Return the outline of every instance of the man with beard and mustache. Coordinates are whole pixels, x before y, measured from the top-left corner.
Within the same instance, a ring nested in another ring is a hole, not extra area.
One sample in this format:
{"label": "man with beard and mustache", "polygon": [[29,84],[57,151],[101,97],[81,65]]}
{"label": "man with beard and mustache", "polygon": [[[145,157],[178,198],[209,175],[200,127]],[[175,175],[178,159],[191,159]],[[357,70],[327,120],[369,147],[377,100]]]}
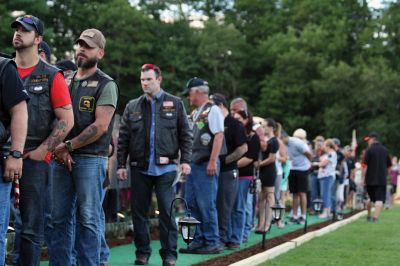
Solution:
{"label": "man with beard and mustache", "polygon": [[[100,248],[101,236],[103,232],[102,207],[101,203],[104,191],[102,185],[106,175],[106,170],[108,151],[113,126],[114,114],[117,105],[118,93],[118,88],[113,79],[100,70],[97,66],[98,61],[103,58],[106,41],[102,33],[96,29],[86,29],[76,41],[75,53],[78,70],[74,73],[69,86],[73,105],[75,125],[67,138],[68,140],[58,146],[55,151],[56,159],[63,164],[55,165],[53,183],[53,228],[50,250],[50,265],[71,265],[71,254],[74,238],[76,253],[77,265],[103,265],[107,263],[100,260]],[[72,230],[74,215],[76,216],[76,230]],[[71,234],[75,231],[75,238]]]}
{"label": "man with beard and mustache", "polygon": [[29,117],[28,122],[28,131],[23,156],[23,175],[20,180],[20,198],[19,205],[22,224],[19,265],[39,265],[42,243],[44,239],[44,212],[48,202],[46,190],[49,182],[52,165],[51,157],[55,147],[63,141],[73,126],[73,114],[69,92],[61,71],[41,60],[38,51],[38,47],[43,38],[44,28],[43,24],[37,17],[26,15],[17,18],[10,26],[15,29],[12,44],[16,52],[15,60],[19,74],[22,79],[24,87],[30,97],[28,108]]}

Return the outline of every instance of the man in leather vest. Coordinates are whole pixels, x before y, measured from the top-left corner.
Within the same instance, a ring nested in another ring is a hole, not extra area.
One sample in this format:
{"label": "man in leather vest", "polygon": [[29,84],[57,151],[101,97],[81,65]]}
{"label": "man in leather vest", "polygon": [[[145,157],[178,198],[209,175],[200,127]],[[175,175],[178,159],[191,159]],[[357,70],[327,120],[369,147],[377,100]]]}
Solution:
{"label": "man in leather vest", "polygon": [[159,67],[152,64],[144,64],[141,69],[141,84],[144,94],[138,98],[130,101],[126,107],[121,122],[117,151],[118,161],[118,168],[117,175],[120,180],[127,180],[127,174],[126,165],[128,153],[131,170],[132,202],[132,217],[135,230],[136,265],[146,265],[151,254],[149,231],[147,222],[151,197],[154,187],[157,197],[159,210],[160,236],[161,247],[160,252],[164,266],[175,265],[177,257],[177,231],[174,213],[169,214],[171,203],[175,197],[175,186],[174,181],[178,173],[185,176],[191,172],[190,161],[192,145],[192,136],[183,102],[178,98],[161,89],[162,76]]}
{"label": "man in leather vest", "polygon": [[28,115],[26,102],[29,98],[27,94],[24,90],[22,82],[16,69],[15,63],[11,60],[0,57],[0,144],[1,149],[3,146],[9,136],[8,132],[11,132],[11,145],[10,150],[13,151],[6,159],[1,158],[0,169],[0,223],[0,265],[4,265],[6,252],[5,238],[8,227],[10,204],[10,194],[13,181],[21,177],[23,168],[23,162],[21,156],[23,149],[27,132]]}
{"label": "man in leather vest", "polygon": [[20,200],[19,205],[22,223],[19,265],[39,265],[40,261],[41,248],[44,238],[44,213],[47,202],[47,186],[50,181],[51,157],[55,147],[62,142],[73,126],[73,116],[69,92],[61,71],[41,60],[38,51],[38,47],[42,40],[44,31],[43,23],[36,17],[30,15],[26,15],[17,18],[10,26],[15,29],[12,44],[16,52],[15,61],[25,89],[29,95],[28,111],[29,115],[27,136],[23,155],[24,161],[23,170],[24,174],[20,180]]}
{"label": "man in leather vest", "polygon": [[[102,33],[96,29],[86,29],[76,41],[75,55],[78,69],[74,74],[69,86],[71,94],[75,125],[68,136],[66,141],[57,146],[55,153],[57,160],[63,164],[55,165],[53,183],[53,228],[50,255],[50,265],[71,265],[73,243],[75,239],[77,265],[105,265],[100,260],[101,235],[103,231],[102,206],[101,204],[104,192],[102,185],[106,177],[106,170],[108,151],[113,126],[114,114],[117,105],[118,95],[118,88],[114,80],[97,67],[98,61],[103,58],[106,41]],[[74,214],[76,215],[76,230],[72,229]],[[75,231],[75,238],[72,236]]]}
{"label": "man in leather vest", "polygon": [[191,119],[193,123],[193,150],[191,167],[192,171],[187,178],[185,190],[185,197],[192,214],[197,219],[201,222],[196,232],[194,241],[190,244],[189,248],[179,249],[183,253],[206,254],[212,254],[221,252],[223,248],[220,243],[218,228],[218,221],[216,203],[219,169],[220,165],[219,160],[219,154],[224,155],[227,151],[221,152],[224,140],[224,117],[220,109],[208,99],[209,91],[208,82],[196,77],[189,80],[184,94],[188,95],[189,102],[196,108],[191,115]]}

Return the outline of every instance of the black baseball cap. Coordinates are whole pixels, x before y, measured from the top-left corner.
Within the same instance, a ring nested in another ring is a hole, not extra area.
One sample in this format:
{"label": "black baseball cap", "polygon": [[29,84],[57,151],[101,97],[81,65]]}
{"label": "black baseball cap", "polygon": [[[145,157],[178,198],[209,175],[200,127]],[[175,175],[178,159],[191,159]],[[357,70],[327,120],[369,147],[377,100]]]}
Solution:
{"label": "black baseball cap", "polygon": [[214,103],[214,104],[218,105],[222,104],[224,107],[228,108],[228,106],[225,96],[219,93],[216,93],[214,94],[209,97]]}
{"label": "black baseball cap", "polygon": [[56,62],[55,66],[61,70],[64,71],[73,70],[71,71],[75,71],[77,70],[77,66],[70,60],[64,59],[57,62]]}
{"label": "black baseball cap", "polygon": [[46,55],[47,60],[50,61],[51,56],[52,52],[50,47],[47,42],[43,41],[42,41],[39,46],[38,51],[39,53],[44,52]]}
{"label": "black baseball cap", "polygon": [[43,36],[44,30],[44,25],[42,21],[36,17],[31,15],[26,15],[18,17],[17,17],[15,21],[11,23],[11,28],[15,28],[19,25],[23,26],[25,30],[30,31],[34,30],[41,36]]}
{"label": "black baseball cap", "polygon": [[200,86],[207,85],[208,87],[208,82],[202,79],[197,77],[193,77],[187,82],[186,87],[183,91],[182,94],[183,96],[187,96],[189,93],[191,88]]}
{"label": "black baseball cap", "polygon": [[369,141],[368,140],[373,138],[375,139],[379,139],[379,134],[377,132],[373,131],[374,132],[371,132],[366,136],[364,138],[365,141]]}

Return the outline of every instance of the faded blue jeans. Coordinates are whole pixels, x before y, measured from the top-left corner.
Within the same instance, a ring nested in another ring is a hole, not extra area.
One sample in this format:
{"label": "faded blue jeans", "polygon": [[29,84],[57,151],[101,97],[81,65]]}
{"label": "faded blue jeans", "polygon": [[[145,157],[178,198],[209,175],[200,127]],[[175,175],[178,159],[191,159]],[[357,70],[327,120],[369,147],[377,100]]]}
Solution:
{"label": "faded blue jeans", "polygon": [[239,179],[239,188],[234,205],[233,211],[232,211],[230,224],[229,229],[230,236],[228,242],[241,245],[245,228],[246,216],[246,206],[249,187],[251,180],[247,179]]}
{"label": "faded blue jeans", "polygon": [[325,177],[319,178],[319,182],[321,191],[321,195],[323,202],[323,208],[331,208],[332,188],[334,180],[333,181],[333,176],[329,176]]}
{"label": "faded blue jeans", "polygon": [[255,213],[254,215],[256,202],[255,196],[257,195],[251,193],[248,191],[246,199],[245,210],[246,217],[244,230],[242,240],[245,239],[247,239],[251,232],[251,231],[254,227],[254,219]]}
{"label": "faded blue jeans", "polygon": [[194,217],[201,222],[196,231],[194,241],[195,243],[204,245],[206,246],[215,247],[220,245],[218,222],[218,218],[216,204],[218,182],[217,178],[219,174],[219,168],[220,164],[218,159],[217,164],[217,172],[215,176],[207,176],[207,168],[208,162],[197,164],[191,163],[191,173],[187,177],[185,192],[185,198],[192,215]]}
{"label": "faded blue jeans", "polygon": [[2,266],[5,261],[6,249],[5,243],[5,239],[8,227],[9,219],[10,202],[11,182],[4,182],[3,179],[3,168],[4,167],[0,166],[0,171],[1,175],[0,180],[0,231],[0,266],[1,264]]}
{"label": "faded blue jeans", "polygon": [[53,180],[53,202],[52,223],[53,227],[51,243],[50,254],[50,265],[72,265],[72,257],[73,239],[72,230],[75,208],[76,203],[76,232],[75,246],[77,253],[77,265],[98,266],[100,263],[100,251],[101,235],[103,231],[101,215],[102,209],[101,203],[103,192],[102,184],[106,176],[106,171],[107,157],[92,156],[73,155],[74,163],[72,173],[63,165],[59,165],[55,166]]}

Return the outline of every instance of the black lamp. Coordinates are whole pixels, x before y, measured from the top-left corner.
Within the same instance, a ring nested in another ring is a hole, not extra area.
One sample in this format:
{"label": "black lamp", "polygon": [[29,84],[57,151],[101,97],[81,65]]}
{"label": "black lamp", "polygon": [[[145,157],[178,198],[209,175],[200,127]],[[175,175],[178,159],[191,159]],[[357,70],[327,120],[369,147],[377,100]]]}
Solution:
{"label": "black lamp", "polygon": [[282,219],[284,209],[285,209],[284,207],[277,203],[276,205],[275,203],[275,205],[271,207],[272,211],[272,215],[273,219],[277,222]]}
{"label": "black lamp", "polygon": [[[285,208],[278,203],[273,206],[269,207],[272,209],[272,217],[276,222],[276,223],[282,219],[283,213],[283,212]],[[270,226],[267,230],[263,232],[262,236],[262,248],[264,249],[265,247],[266,233],[270,230],[271,226],[270,224]],[[265,219],[265,223],[266,221],[268,219]],[[266,213],[267,215],[267,212]]]}
{"label": "black lamp", "polygon": [[196,230],[197,225],[201,223],[196,219],[193,217],[191,217],[189,212],[187,212],[187,216],[180,218],[179,222],[178,220],[178,226],[179,224],[181,234],[184,241],[188,246],[192,241],[194,238],[194,237]]}
{"label": "black lamp", "polygon": [[[201,223],[196,219],[195,218],[190,216],[189,208],[188,208],[186,200],[182,198],[178,197],[171,202],[171,205],[169,214],[171,218],[171,216],[174,204],[175,201],[179,199],[183,201],[185,206],[186,216],[179,219],[178,224],[180,227],[180,231],[183,239],[185,243],[189,246],[193,239],[196,231],[197,225]],[[171,221],[168,226],[168,230],[167,239],[169,239],[169,234],[171,225]],[[167,251],[169,248],[169,241],[167,241]]]}
{"label": "black lamp", "polygon": [[313,206],[316,213],[321,213],[322,211],[322,207],[323,201],[321,199],[317,198],[318,199],[313,200]]}

